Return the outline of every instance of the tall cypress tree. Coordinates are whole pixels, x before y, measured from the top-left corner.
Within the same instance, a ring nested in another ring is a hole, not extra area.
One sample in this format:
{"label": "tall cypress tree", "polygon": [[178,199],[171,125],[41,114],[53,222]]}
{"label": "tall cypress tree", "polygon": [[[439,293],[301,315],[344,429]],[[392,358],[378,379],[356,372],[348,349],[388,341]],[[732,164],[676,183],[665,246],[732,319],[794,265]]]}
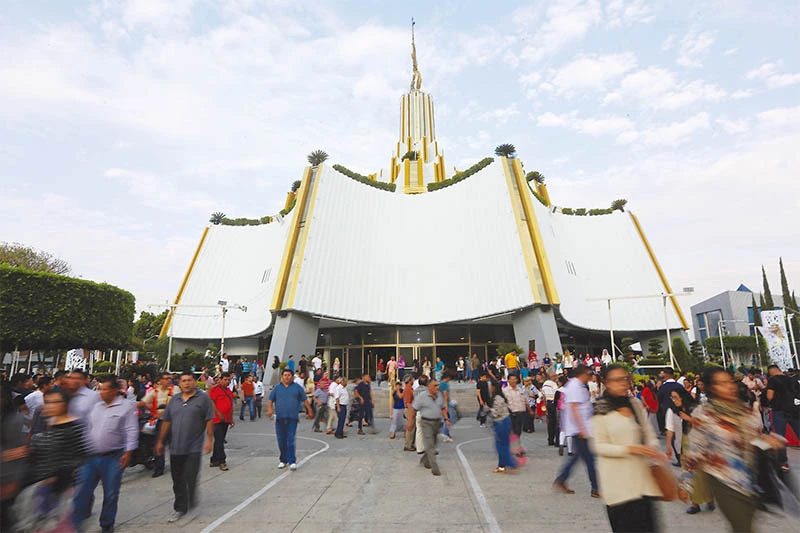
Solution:
{"label": "tall cypress tree", "polygon": [[761,293],[759,299],[759,306],[761,310],[766,310],[766,306],[764,298],[763,293]]}
{"label": "tall cypress tree", "polygon": [[794,308],[788,283],[785,273],[784,267],[782,262],[782,258],[779,258],[780,272],[781,283],[783,304],[784,308]]}
{"label": "tall cypress tree", "polygon": [[763,310],[774,310],[774,304],[773,299],[763,265],[762,266],[762,275],[763,291],[764,303]]}
{"label": "tall cypress tree", "polygon": [[758,307],[756,305],[755,296],[751,292],[751,297],[752,303],[751,303],[753,311],[753,321],[755,327],[762,326],[762,323]]}

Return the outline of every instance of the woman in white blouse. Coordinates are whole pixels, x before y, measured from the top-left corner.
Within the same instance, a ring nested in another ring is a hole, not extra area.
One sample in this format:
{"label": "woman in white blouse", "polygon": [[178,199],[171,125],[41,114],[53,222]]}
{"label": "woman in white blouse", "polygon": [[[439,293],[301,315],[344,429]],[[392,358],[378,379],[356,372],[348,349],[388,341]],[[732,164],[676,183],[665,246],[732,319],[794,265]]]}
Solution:
{"label": "woman in white blouse", "polygon": [[647,421],[647,414],[638,400],[630,397],[630,376],[624,366],[613,364],[605,368],[604,380],[605,394],[595,403],[595,414],[592,421],[597,470],[601,494],[607,506],[607,512],[612,530],[616,532],[652,532],[658,530],[653,500],[662,496],[650,470],[650,465],[654,462],[666,463],[667,459],[658,448],[658,440],[651,426]]}

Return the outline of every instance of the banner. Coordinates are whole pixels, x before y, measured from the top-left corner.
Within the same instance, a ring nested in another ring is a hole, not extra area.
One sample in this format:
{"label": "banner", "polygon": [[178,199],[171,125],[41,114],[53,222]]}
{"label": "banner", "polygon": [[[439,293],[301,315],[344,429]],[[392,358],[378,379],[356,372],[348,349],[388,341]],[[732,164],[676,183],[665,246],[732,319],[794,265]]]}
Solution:
{"label": "banner", "polygon": [[770,311],[761,311],[761,318],[763,326],[759,327],[759,331],[767,342],[768,355],[772,362],[780,367],[784,372],[792,366],[792,359],[788,337],[785,324],[785,314],[783,310],[772,310]]}
{"label": "banner", "polygon": [[84,353],[84,349],[74,349],[68,351],[66,357],[65,366],[65,370],[68,371],[74,369],[80,369],[85,371],[87,363]]}

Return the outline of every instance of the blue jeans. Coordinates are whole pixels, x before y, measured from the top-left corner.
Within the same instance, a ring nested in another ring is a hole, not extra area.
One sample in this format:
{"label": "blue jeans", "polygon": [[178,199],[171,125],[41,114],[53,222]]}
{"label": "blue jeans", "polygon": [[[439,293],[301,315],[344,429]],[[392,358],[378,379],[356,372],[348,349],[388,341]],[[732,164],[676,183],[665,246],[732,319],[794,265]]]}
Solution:
{"label": "blue jeans", "polygon": [[[785,438],[786,432],[787,424],[792,427],[792,430],[799,439],[800,437],[800,418],[786,415],[785,411],[772,410],[772,423],[773,431],[779,435]],[[786,447],[782,447],[778,452],[778,459],[781,464],[787,463],[788,461]]]}
{"label": "blue jeans", "polygon": [[347,414],[347,405],[339,405],[340,409],[337,414],[338,414],[338,421],[337,428],[335,432],[335,436],[340,437],[344,436],[343,432]]}
{"label": "blue jeans", "polygon": [[281,418],[276,420],[276,433],[280,454],[280,462],[291,464],[296,463],[296,432],[299,419]]}
{"label": "blue jeans", "polygon": [[253,403],[253,396],[244,396],[240,411],[240,419],[244,419],[244,413],[245,407],[248,407],[249,412],[250,420],[255,420],[255,407]]}
{"label": "blue jeans", "polygon": [[[450,421],[451,425],[455,423],[457,416],[456,411],[452,404],[448,404],[448,414]],[[442,425],[442,433],[446,436],[451,437],[450,429],[447,425],[446,421],[443,420]]]}
{"label": "blue jeans", "polygon": [[568,458],[556,480],[565,484],[572,469],[579,459],[583,459],[587,467],[587,471],[591,486],[591,490],[598,491],[598,486],[594,462],[594,457],[589,449],[588,440],[575,435],[572,438],[574,449],[574,454]]}
{"label": "blue jeans", "polygon": [[511,418],[507,417],[502,420],[494,422],[495,445],[498,453],[498,467],[503,468],[516,468],[516,462],[513,457],[510,450]]}
{"label": "blue jeans", "polygon": [[78,530],[80,524],[91,515],[94,491],[100,481],[102,481],[103,489],[103,500],[99,523],[102,528],[113,527],[116,516],[123,470],[120,466],[121,453],[116,453],[112,455],[93,455],[78,470],[78,490],[74,499],[73,523]]}

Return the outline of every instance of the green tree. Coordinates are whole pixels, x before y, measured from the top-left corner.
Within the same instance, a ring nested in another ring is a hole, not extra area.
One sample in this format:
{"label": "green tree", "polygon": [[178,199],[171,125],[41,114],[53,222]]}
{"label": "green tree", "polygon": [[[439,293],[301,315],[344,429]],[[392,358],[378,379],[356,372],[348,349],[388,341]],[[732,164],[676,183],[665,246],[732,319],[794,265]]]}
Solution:
{"label": "green tree", "polygon": [[620,342],[620,350],[624,357],[632,353],[631,345],[635,342],[633,338],[629,337],[623,337]]}
{"label": "green tree", "polygon": [[751,304],[753,311],[753,318],[754,326],[761,326],[762,324],[759,309],[756,304],[755,297],[751,292]]}
{"label": "green tree", "polygon": [[47,272],[66,276],[71,274],[71,266],[64,260],[59,258],[48,252],[42,251],[17,243],[2,242],[0,245],[0,264],[6,264],[12,267],[25,269],[37,272]]}
{"label": "green tree", "polygon": [[516,149],[514,145],[509,143],[505,143],[500,145],[495,148],[495,155],[499,157],[514,158],[516,155]]}
{"label": "green tree", "polygon": [[401,160],[405,160],[407,159],[411,161],[417,161],[418,159],[418,152],[416,151],[408,151],[402,156]]}
{"label": "green tree", "polygon": [[328,154],[324,151],[319,149],[310,153],[307,157],[308,162],[314,167],[318,166],[328,159]]}
{"label": "green tree", "polygon": [[764,305],[762,306],[762,310],[773,310],[774,306],[773,297],[770,290],[768,281],[766,276],[764,268],[762,264],[762,279],[763,289]]}
{"label": "green tree", "polygon": [[526,180],[529,181],[527,182],[534,181],[539,184],[543,184],[545,181],[545,176],[540,173],[537,171],[531,171],[533,172],[529,172],[526,176]]}
{"label": "green tree", "polygon": [[702,360],[692,355],[686,345],[683,339],[679,337],[675,337],[672,341],[672,348],[673,354],[678,365],[682,371],[693,372],[695,373],[701,370],[702,366]]}
{"label": "green tree", "polygon": [[[165,309],[163,312],[157,315],[144,310],[140,315],[138,320],[134,323],[133,330],[133,336],[140,341],[143,341],[159,334],[163,326],[169,311]],[[141,342],[139,342],[139,346],[141,349]]]}
{"label": "green tree", "polygon": [[301,185],[301,181],[299,180],[297,180],[293,182],[291,189],[292,192],[296,192],[300,187]]}
{"label": "green tree", "polygon": [[699,361],[704,361],[704,352],[703,347],[700,341],[696,340],[690,343],[689,349],[691,356],[695,358]]}
{"label": "green tree", "polygon": [[626,199],[617,199],[612,202],[610,206],[612,210],[618,210],[622,212],[624,212],[627,204],[628,203]]}
{"label": "green tree", "polygon": [[651,338],[648,342],[648,357],[656,356],[660,356],[664,353],[662,351],[663,345],[663,340],[659,338]]}
{"label": "green tree", "polygon": [[218,225],[222,223],[223,219],[227,218],[226,217],[225,213],[219,212],[213,212],[209,220],[210,224]]}

